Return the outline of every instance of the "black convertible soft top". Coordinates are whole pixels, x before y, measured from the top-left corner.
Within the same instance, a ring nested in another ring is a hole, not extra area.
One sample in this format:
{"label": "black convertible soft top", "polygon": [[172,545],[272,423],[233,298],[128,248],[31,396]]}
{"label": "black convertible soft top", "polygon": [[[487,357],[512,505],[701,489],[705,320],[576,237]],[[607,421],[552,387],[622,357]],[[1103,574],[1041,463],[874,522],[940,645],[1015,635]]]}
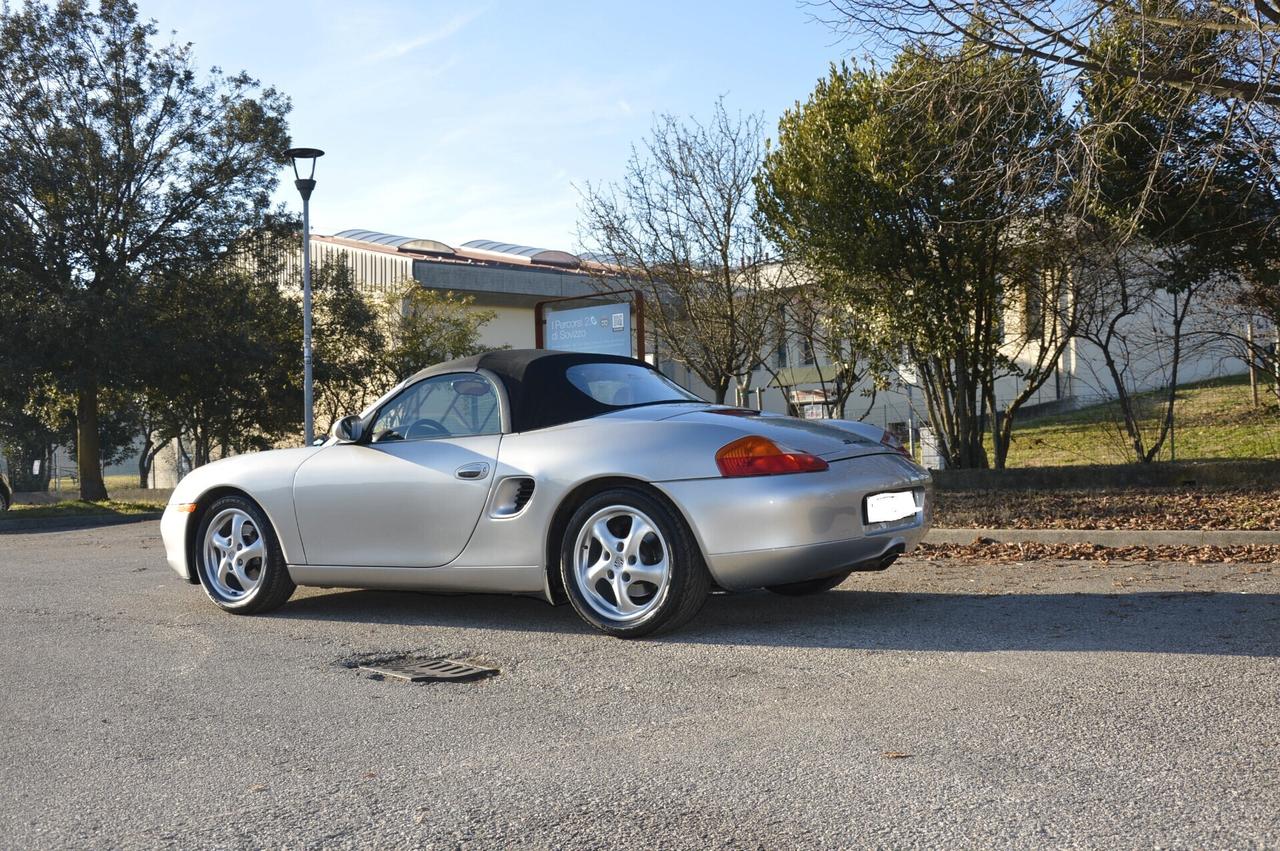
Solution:
{"label": "black convertible soft top", "polygon": [[566,376],[566,370],[573,365],[588,363],[615,363],[636,365],[656,372],[650,364],[638,359],[613,355],[538,349],[512,349],[494,351],[441,363],[421,370],[411,377],[410,382],[442,374],[486,370],[497,376],[503,384],[509,401],[512,431],[522,432],[590,418],[617,408],[598,401],[573,385]]}

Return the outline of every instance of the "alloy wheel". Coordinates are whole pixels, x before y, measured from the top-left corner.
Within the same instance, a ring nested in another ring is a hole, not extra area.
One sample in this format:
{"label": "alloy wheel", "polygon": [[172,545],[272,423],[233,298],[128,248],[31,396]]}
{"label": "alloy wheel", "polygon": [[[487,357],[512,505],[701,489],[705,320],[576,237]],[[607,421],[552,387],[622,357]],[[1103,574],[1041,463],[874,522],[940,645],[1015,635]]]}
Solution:
{"label": "alloy wheel", "polygon": [[597,614],[614,621],[631,622],[644,618],[661,604],[670,586],[670,550],[658,526],[643,512],[625,505],[613,505],[596,512],[581,526],[574,548],[574,577],[585,601]]}
{"label": "alloy wheel", "polygon": [[254,518],[239,508],[228,508],[219,512],[206,528],[202,553],[204,572],[212,590],[229,602],[244,600],[254,592],[262,581],[267,554],[263,538]]}

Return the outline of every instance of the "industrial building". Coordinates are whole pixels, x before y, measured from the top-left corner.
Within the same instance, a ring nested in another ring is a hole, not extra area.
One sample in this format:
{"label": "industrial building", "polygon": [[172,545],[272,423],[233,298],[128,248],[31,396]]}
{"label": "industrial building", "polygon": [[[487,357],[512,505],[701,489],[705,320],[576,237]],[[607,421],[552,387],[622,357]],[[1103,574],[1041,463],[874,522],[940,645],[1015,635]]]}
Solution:
{"label": "industrial building", "polygon": [[312,235],[312,263],[347,262],[360,286],[372,292],[385,291],[391,286],[412,278],[426,288],[471,296],[477,306],[492,310],[497,316],[481,330],[482,341],[495,347],[508,346],[519,348],[535,346],[535,306],[540,302],[561,298],[590,297],[600,288],[591,279],[604,268],[563,251],[541,249],[487,240],[473,240],[455,248],[433,239],[403,237],[367,230],[351,229],[330,236]]}

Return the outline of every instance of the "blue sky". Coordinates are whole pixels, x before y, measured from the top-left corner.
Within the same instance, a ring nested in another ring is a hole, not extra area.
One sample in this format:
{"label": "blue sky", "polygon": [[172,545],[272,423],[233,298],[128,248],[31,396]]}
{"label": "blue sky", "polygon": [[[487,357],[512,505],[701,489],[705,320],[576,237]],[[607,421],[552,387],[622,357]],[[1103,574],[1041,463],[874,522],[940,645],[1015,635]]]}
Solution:
{"label": "blue sky", "polygon": [[[312,201],[312,228],[323,234],[354,226],[452,243],[481,238],[575,250],[578,195],[574,185],[619,179],[631,145],[641,142],[655,113],[706,116],[720,94],[732,110],[763,113],[771,129],[783,110],[806,95],[831,62],[849,49],[791,0],[589,2],[277,2],[273,0],[139,0],[141,14],[194,46],[199,66],[246,71],[291,95],[293,142],[327,150],[317,169],[318,186]],[[295,207],[297,193],[286,183],[277,197]]]}

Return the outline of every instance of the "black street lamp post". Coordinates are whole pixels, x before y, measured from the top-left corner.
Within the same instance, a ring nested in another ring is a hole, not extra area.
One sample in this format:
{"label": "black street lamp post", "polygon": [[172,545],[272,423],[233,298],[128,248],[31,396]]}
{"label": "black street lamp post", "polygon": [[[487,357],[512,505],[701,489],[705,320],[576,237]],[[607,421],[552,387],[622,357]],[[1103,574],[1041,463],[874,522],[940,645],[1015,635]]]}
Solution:
{"label": "black street lamp post", "polygon": [[[284,153],[290,158],[295,175],[295,185],[301,195],[303,203],[303,242],[302,255],[303,277],[303,345],[304,385],[304,445],[310,446],[314,440],[313,398],[312,324],[311,260],[310,255],[309,199],[316,184],[314,177],[316,159],[324,155],[324,151],[313,148],[292,148]],[[299,170],[299,161],[309,162],[310,168],[307,178],[301,178]]]}

